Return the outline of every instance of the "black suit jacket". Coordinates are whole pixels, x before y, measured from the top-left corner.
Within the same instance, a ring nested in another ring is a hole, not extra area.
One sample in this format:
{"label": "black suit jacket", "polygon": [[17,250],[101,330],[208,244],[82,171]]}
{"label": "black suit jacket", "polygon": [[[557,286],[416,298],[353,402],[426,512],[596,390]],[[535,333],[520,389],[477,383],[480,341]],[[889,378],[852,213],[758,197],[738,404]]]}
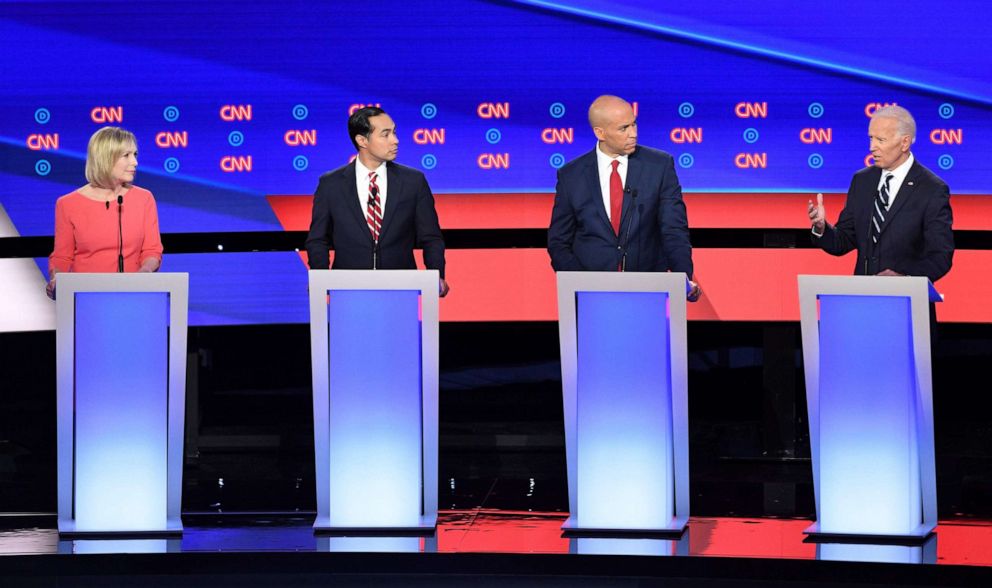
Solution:
{"label": "black suit jacket", "polygon": [[314,195],[311,225],[306,244],[310,269],[329,269],[329,248],[335,251],[333,269],[373,269],[373,260],[377,269],[416,269],[413,248],[423,248],[425,267],[438,270],[444,278],[444,245],[432,193],[424,175],[417,170],[391,162],[386,163],[387,192],[378,247],[374,244],[357,192],[355,162],[322,175]]}
{"label": "black suit jacket", "polygon": [[871,242],[870,230],[872,210],[882,172],[881,168],[869,167],[861,170],[854,175],[848,193],[847,200],[835,226],[826,225],[822,238],[814,238],[814,243],[832,255],[843,255],[855,248],[859,253],[854,271],[855,275],[873,275],[887,269],[906,275],[927,277],[934,283],[951,269],[954,248],[949,190],[946,183],[915,160],[889,209],[877,245]]}
{"label": "black suit jacket", "polygon": [[615,271],[622,262],[626,271],[658,272],[669,271],[684,272],[692,279],[693,269],[686,211],[672,156],[662,151],[640,146],[629,156],[619,235],[614,233],[605,208],[600,185],[595,148],[565,165],[559,171],[554,204],[548,236],[548,249],[555,271]]}

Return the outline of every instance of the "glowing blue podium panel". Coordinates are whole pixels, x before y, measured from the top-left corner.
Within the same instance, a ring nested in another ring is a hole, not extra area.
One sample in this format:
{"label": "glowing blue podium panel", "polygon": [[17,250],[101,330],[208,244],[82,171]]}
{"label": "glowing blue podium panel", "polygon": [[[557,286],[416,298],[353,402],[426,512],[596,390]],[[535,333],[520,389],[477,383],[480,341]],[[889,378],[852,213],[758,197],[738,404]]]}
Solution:
{"label": "glowing blue podium panel", "polygon": [[829,276],[799,276],[799,289],[817,520],[806,532],[813,535],[907,538],[927,537],[936,526],[936,495],[933,429],[929,301],[940,299],[925,277]]}
{"label": "glowing blue podium panel", "polygon": [[682,532],[689,517],[686,324],[686,275],[681,273],[559,272],[557,278],[570,517],[563,524],[564,530],[631,533]]}
{"label": "glowing blue podium panel", "polygon": [[434,529],[437,517],[438,371],[438,275],[437,271],[400,270],[378,271],[316,270],[309,272],[317,501],[317,516],[313,528],[318,531]]}
{"label": "glowing blue podium panel", "polygon": [[61,534],[181,533],[180,519],[185,388],[188,274],[85,274],[63,273],[58,277],[57,340],[58,526]]}

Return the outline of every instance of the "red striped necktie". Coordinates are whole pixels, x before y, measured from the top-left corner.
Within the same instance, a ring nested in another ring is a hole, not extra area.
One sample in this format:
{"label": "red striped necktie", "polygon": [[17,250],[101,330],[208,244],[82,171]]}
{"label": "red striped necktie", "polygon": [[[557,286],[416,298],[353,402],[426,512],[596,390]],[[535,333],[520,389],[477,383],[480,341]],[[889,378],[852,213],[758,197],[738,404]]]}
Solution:
{"label": "red striped necktie", "polygon": [[366,218],[373,241],[378,242],[381,230],[382,216],[381,202],[379,195],[379,188],[376,183],[377,176],[377,172],[369,172],[369,195],[367,203]]}

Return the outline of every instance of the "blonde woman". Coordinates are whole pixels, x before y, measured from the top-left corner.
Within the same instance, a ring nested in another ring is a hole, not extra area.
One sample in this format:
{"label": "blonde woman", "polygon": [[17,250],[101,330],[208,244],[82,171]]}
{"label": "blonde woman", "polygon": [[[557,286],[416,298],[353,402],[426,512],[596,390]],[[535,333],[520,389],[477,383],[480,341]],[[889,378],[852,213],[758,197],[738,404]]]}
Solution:
{"label": "blonde woman", "polygon": [[54,249],[49,258],[48,295],[54,299],[57,274],[61,272],[153,272],[159,269],[163,250],[159,229],[156,205],[151,192],[133,185],[137,164],[136,137],[129,131],[115,127],[103,127],[94,134],[89,141],[85,171],[87,184],[57,200],[55,211],[55,230]]}

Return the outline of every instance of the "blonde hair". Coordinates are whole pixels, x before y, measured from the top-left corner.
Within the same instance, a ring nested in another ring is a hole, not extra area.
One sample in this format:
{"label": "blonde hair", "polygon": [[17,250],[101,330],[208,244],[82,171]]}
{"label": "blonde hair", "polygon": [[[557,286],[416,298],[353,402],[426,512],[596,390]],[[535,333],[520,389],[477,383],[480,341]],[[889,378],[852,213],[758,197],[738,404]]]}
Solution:
{"label": "blonde hair", "polygon": [[[113,186],[112,170],[118,158],[129,150],[136,150],[136,139],[134,134],[122,128],[108,126],[100,129],[91,136],[87,150],[87,157],[85,167],[85,176],[87,181],[96,187],[109,188]],[[125,187],[130,187],[130,183],[126,183]]]}

